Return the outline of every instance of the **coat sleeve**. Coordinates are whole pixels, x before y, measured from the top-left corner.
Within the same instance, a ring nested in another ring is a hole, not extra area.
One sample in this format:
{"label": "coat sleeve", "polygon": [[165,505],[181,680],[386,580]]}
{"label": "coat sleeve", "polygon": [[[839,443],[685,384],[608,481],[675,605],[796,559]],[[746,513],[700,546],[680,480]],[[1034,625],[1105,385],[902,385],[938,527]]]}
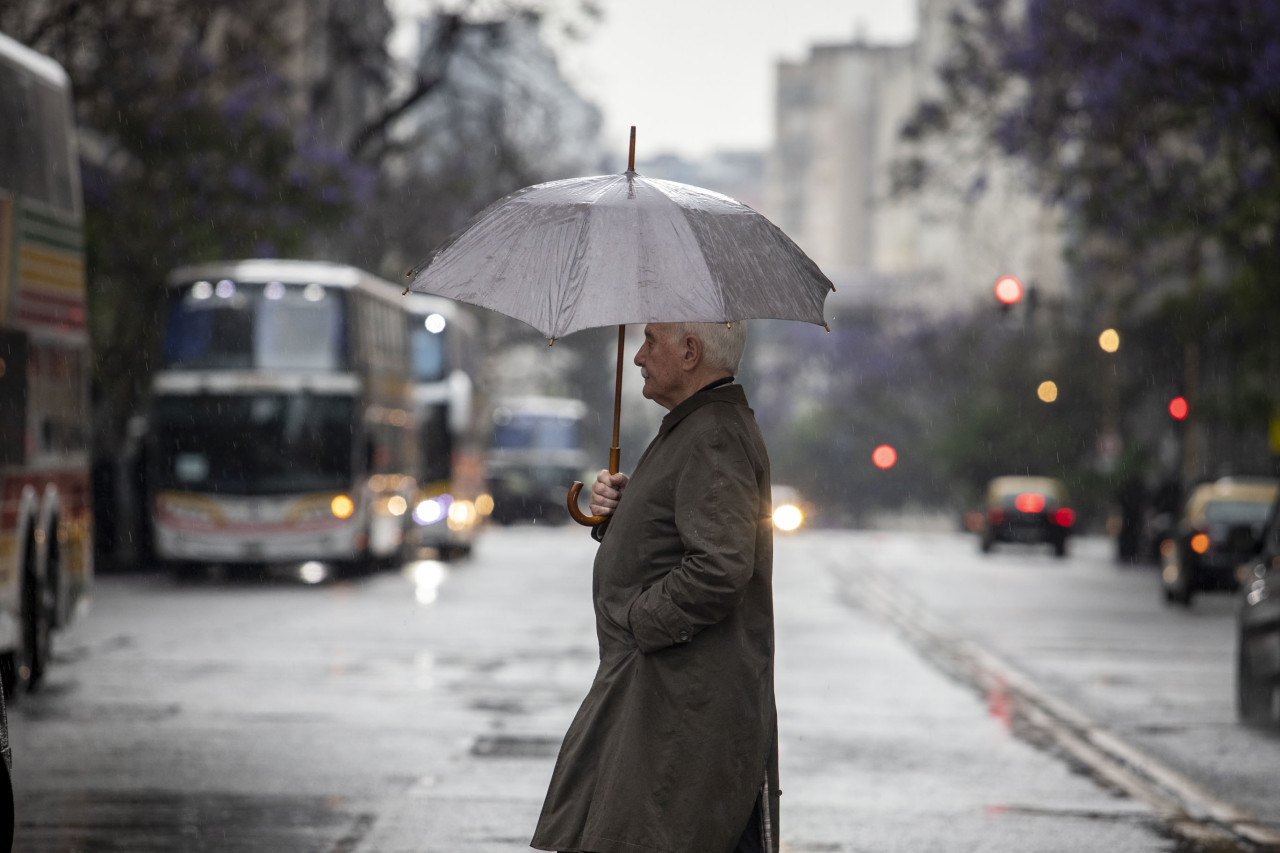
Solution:
{"label": "coat sleeve", "polygon": [[761,497],[756,468],[744,438],[719,425],[708,429],[693,438],[689,459],[677,477],[674,502],[676,528],[685,553],[681,564],[641,593],[631,605],[628,617],[631,631],[641,652],[650,653],[691,640],[699,631],[726,618],[742,601],[753,572],[756,535],[761,513]]}

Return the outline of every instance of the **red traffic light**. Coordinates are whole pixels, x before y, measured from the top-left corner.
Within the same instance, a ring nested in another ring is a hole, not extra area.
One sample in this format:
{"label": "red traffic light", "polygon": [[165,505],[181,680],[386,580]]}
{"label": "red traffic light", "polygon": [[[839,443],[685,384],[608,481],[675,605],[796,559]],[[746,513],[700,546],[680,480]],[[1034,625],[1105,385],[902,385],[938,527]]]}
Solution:
{"label": "red traffic light", "polygon": [[1179,396],[1172,399],[1168,405],[1168,409],[1170,416],[1177,420],[1183,420],[1188,416],[1189,410],[1189,404],[1183,396]]}
{"label": "red traffic light", "polygon": [[886,445],[880,445],[873,451],[872,458],[873,463],[880,469],[887,469],[891,467],[896,463],[897,457],[896,451],[892,446]]}
{"label": "red traffic light", "polygon": [[1003,276],[996,281],[994,289],[997,300],[1007,307],[1016,303],[1022,298],[1024,290],[1021,282],[1015,276]]}

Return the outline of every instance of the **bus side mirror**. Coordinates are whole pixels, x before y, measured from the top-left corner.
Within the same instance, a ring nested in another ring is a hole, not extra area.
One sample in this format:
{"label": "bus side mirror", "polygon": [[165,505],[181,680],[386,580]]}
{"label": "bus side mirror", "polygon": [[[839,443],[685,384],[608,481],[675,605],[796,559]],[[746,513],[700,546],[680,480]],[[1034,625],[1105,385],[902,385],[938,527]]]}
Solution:
{"label": "bus side mirror", "polygon": [[449,405],[447,426],[450,433],[454,435],[462,435],[466,433],[470,424],[472,416],[471,405],[473,389],[472,378],[462,371],[453,371],[448,377],[448,387]]}

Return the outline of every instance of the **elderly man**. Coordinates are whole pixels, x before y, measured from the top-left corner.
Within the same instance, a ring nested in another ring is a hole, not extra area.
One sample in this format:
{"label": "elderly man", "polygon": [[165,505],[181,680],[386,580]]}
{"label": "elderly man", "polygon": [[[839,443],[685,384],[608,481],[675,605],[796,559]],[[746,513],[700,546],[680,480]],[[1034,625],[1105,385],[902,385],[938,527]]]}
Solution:
{"label": "elderly man", "polygon": [[610,518],[592,533],[601,543],[594,565],[593,595],[601,660],[595,679],[564,740],[532,844],[537,849],[578,853],[740,853],[778,850],[777,730],[773,683],[772,540],[769,461],[763,440],[742,388],[733,381],[746,339],[743,323],[648,324],[635,361],[644,376],[643,394],[670,411],[630,477],[601,471],[592,489],[591,512]]}

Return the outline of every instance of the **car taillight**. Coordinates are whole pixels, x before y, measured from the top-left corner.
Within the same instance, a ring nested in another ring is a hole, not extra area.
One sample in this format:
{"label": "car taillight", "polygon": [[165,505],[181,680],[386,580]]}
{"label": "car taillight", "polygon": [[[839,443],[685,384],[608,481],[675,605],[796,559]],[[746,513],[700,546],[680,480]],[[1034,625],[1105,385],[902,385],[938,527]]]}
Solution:
{"label": "car taillight", "polygon": [[1042,512],[1045,508],[1045,500],[1044,496],[1037,493],[1024,493],[1017,496],[1015,500],[1015,507],[1020,511],[1024,513],[1033,514]]}
{"label": "car taillight", "polygon": [[1060,526],[1065,528],[1074,525],[1075,515],[1074,511],[1066,507],[1062,507],[1055,511],[1053,518],[1055,523]]}
{"label": "car taillight", "polygon": [[1198,533],[1193,535],[1190,541],[1190,546],[1193,551],[1198,554],[1204,554],[1210,548],[1210,537],[1205,533]]}
{"label": "car taillight", "polygon": [[997,507],[993,507],[988,510],[988,521],[992,524],[1002,524],[1005,520],[1005,512],[1003,508]]}

